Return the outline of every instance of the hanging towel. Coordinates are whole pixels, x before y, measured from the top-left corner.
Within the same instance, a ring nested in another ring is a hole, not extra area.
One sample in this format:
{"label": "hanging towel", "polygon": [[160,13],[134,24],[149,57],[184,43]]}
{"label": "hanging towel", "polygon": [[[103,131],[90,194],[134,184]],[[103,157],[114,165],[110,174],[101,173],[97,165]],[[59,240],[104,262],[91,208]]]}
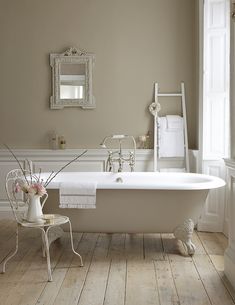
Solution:
{"label": "hanging towel", "polygon": [[73,182],[69,183],[67,182],[65,183],[61,183],[60,188],[60,202],[59,207],[62,208],[88,208],[88,209],[92,208],[96,208],[96,193],[97,183],[95,182]]}
{"label": "hanging towel", "polygon": [[185,168],[160,168],[160,170],[158,171],[163,172],[186,172]]}
{"label": "hanging towel", "polygon": [[[184,157],[184,137],[183,118],[179,116],[176,120],[175,116],[176,117],[175,115],[174,118],[170,118],[170,120],[165,117],[158,117],[158,136],[159,142],[158,140],[159,148],[159,158],[164,157]],[[168,123],[170,124],[170,128],[168,128]],[[174,126],[174,128],[171,127]]]}
{"label": "hanging towel", "polygon": [[167,129],[168,131],[173,130],[177,130],[175,129],[182,130],[183,128],[183,118],[181,116],[177,115],[166,115],[167,127]]}

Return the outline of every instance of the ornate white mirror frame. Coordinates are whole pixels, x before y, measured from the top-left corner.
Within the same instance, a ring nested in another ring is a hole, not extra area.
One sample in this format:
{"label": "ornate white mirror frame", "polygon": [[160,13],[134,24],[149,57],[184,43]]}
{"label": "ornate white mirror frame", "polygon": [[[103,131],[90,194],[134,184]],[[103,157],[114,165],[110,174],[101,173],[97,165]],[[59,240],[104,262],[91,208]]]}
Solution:
{"label": "ornate white mirror frame", "polygon": [[[50,109],[62,109],[65,107],[81,107],[84,109],[90,109],[95,108],[95,101],[93,96],[92,83],[92,73],[94,61],[94,54],[84,52],[74,47],[71,47],[63,53],[57,54],[50,54],[50,65],[52,68],[52,95],[50,98]],[[66,68],[67,70],[72,68],[72,64],[74,66],[73,70],[83,70],[83,75],[75,75],[72,72],[73,75],[62,75],[62,69]],[[62,84],[63,80],[68,83],[68,77],[69,79],[70,85],[66,90],[71,88],[71,92],[67,96],[63,93],[62,95]],[[75,94],[74,91],[75,89],[81,91]]]}

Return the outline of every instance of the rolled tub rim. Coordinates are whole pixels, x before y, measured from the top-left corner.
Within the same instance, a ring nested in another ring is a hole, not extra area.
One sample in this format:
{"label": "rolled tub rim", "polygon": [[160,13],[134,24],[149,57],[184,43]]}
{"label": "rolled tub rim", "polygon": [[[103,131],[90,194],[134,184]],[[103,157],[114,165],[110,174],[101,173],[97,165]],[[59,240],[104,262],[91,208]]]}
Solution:
{"label": "rolled tub rim", "polygon": [[[80,183],[78,182],[74,182],[74,176],[78,177],[82,176],[84,179],[82,182],[86,183],[91,181],[91,177],[93,182],[97,183],[97,189],[127,189],[134,190],[132,189],[153,190],[207,190],[219,188],[225,186],[226,184],[224,180],[218,177],[214,176],[196,173],[167,172],[123,172],[119,173],[107,172],[60,172],[56,177],[47,187],[49,189],[59,189],[63,182],[61,178],[67,176],[73,177],[72,182],[70,178],[69,182],[74,183]],[[153,177],[157,175],[158,181],[148,181],[144,179],[144,181],[127,181],[127,179],[139,177],[139,176],[143,176],[140,178],[155,178]],[[99,181],[98,177],[105,177],[111,179],[107,181]],[[41,173],[41,177],[47,177],[50,173]],[[117,182],[118,177],[122,179],[122,182]],[[192,181],[191,182],[187,181],[187,178]],[[186,179],[183,181],[181,180]]]}

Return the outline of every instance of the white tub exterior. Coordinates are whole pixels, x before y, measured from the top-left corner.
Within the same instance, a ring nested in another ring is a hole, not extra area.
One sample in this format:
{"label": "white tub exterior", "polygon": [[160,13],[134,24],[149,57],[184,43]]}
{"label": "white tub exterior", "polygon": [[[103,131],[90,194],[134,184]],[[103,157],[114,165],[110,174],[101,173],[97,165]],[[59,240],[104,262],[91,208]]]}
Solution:
{"label": "white tub exterior", "polygon": [[[63,214],[69,216],[75,231],[96,232],[173,232],[177,226],[181,225],[185,220],[190,219],[197,223],[207,196],[210,189],[221,187],[225,184],[224,181],[216,177],[198,174],[178,173],[162,173],[146,172],[124,173],[107,173],[103,172],[85,173],[70,173],[66,172],[58,175],[49,186],[50,190],[48,199],[44,209],[44,213],[54,213]],[[59,191],[60,183],[65,181],[97,181],[97,187],[96,209],[59,209]],[[121,178],[123,182],[116,182],[117,178]]]}

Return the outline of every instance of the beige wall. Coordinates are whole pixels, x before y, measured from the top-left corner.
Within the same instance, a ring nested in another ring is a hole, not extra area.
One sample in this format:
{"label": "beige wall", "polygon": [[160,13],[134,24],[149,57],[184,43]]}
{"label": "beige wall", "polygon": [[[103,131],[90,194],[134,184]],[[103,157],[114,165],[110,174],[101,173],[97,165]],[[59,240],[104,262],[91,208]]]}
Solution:
{"label": "beige wall", "polygon": [[[70,148],[78,148],[83,147],[96,148],[103,137],[113,133],[124,133],[138,136],[152,129],[152,118],[148,111],[148,106],[153,100],[154,82],[158,81],[162,90],[175,90],[183,79],[186,85],[189,138],[189,146],[194,149],[197,145],[196,133],[197,127],[197,108],[195,94],[195,0],[34,0],[0,0],[0,34],[1,40],[0,57],[1,65],[0,82],[1,86],[0,135],[0,140],[16,148],[48,148],[48,134],[52,129],[65,136]],[[94,74],[94,90],[97,106],[95,110],[70,109],[49,110],[49,99],[51,92],[51,72],[49,64],[49,53],[63,52],[69,46],[77,46],[96,55]]]}

